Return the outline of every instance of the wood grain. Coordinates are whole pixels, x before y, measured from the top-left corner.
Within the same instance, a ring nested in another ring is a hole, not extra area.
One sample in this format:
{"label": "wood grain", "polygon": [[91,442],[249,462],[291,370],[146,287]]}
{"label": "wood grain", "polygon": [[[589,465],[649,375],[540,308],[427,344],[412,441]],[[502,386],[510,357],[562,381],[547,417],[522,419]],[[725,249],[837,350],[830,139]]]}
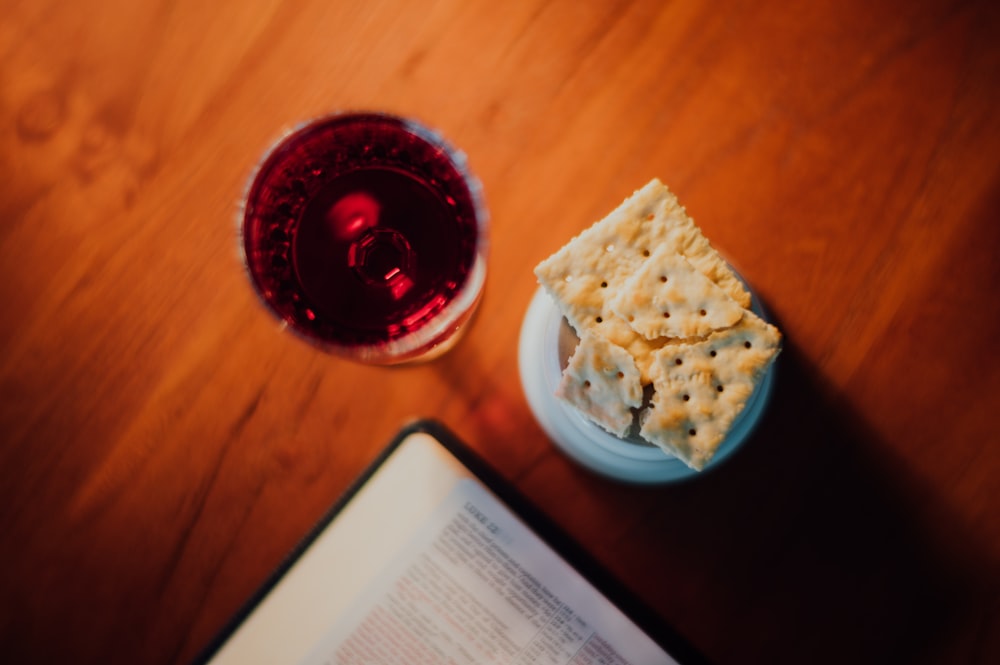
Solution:
{"label": "wood grain", "polygon": [[[451,426],[715,663],[994,662],[1000,657],[998,613],[1000,353],[996,284],[1000,283],[1000,11],[990,2],[820,0],[808,3],[611,1],[254,2],[6,0],[0,4],[0,307],[0,650],[6,662],[160,663],[189,662],[406,419],[430,415]],[[531,418],[517,376],[517,335],[535,283],[531,267],[655,175],[663,180],[763,298],[787,337],[774,406],[746,449],[724,467],[691,483],[654,490],[623,486],[592,476],[560,455]],[[254,163],[283,128],[332,109],[382,109],[422,119],[464,150],[484,186],[493,220],[487,293],[471,331],[451,353],[430,364],[390,369],[355,365],[321,353],[283,331],[258,303],[245,277],[236,245],[236,207]]]}

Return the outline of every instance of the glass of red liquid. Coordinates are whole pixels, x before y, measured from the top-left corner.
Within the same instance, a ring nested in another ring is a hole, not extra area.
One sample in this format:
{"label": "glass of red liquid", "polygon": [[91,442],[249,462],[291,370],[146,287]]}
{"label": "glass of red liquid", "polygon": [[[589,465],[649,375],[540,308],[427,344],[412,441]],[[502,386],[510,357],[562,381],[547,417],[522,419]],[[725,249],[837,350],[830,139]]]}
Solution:
{"label": "glass of red liquid", "polygon": [[310,121],[292,130],[265,154],[248,188],[242,212],[242,247],[252,283],[269,309],[295,332],[329,352],[361,362],[386,365],[430,359],[450,349],[468,323],[481,296],[485,278],[488,216],[477,180],[470,175],[463,154],[452,148],[436,133],[411,120],[385,113],[339,113]]}

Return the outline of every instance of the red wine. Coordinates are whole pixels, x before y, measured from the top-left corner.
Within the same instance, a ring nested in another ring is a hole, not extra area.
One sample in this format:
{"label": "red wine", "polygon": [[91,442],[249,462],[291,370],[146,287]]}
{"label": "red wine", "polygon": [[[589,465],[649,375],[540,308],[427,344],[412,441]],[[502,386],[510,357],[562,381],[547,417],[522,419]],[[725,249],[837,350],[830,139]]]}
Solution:
{"label": "red wine", "polygon": [[461,157],[430,132],[402,119],[378,114],[356,114],[327,117],[293,132],[265,158],[248,192],[244,216],[244,251],[253,281],[271,309],[298,331],[315,340],[374,361],[392,361],[434,345],[465,320],[481,289],[486,215],[475,184],[464,170]]}

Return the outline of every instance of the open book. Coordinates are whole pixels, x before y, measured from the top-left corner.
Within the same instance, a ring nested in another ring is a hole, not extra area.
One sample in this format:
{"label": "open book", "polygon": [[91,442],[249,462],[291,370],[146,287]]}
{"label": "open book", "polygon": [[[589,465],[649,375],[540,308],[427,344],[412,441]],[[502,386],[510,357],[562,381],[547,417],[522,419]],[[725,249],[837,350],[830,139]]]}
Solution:
{"label": "open book", "polygon": [[421,420],[405,429],[197,661],[217,665],[260,663],[302,665],[425,665],[452,664],[641,665],[703,662],[701,657],[649,613],[440,424]]}

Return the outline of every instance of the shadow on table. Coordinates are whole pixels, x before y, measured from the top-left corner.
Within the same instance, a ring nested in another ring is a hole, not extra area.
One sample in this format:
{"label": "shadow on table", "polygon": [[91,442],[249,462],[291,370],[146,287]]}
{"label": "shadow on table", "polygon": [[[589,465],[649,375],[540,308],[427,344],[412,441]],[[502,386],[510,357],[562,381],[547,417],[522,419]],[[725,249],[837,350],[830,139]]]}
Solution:
{"label": "shadow on table", "polygon": [[910,474],[905,460],[898,459],[829,391],[820,386],[795,348],[785,348],[779,365],[777,389],[769,413],[747,445],[724,465],[694,482],[661,488],[648,497],[649,523],[660,523],[664,565],[679,566],[697,577],[693,580],[675,579],[675,583],[699,586],[682,597],[704,593],[703,599],[694,603],[693,631],[710,633],[690,636],[723,662],[853,663],[954,662],[987,658],[991,613],[996,611],[994,565],[942,500]]}

